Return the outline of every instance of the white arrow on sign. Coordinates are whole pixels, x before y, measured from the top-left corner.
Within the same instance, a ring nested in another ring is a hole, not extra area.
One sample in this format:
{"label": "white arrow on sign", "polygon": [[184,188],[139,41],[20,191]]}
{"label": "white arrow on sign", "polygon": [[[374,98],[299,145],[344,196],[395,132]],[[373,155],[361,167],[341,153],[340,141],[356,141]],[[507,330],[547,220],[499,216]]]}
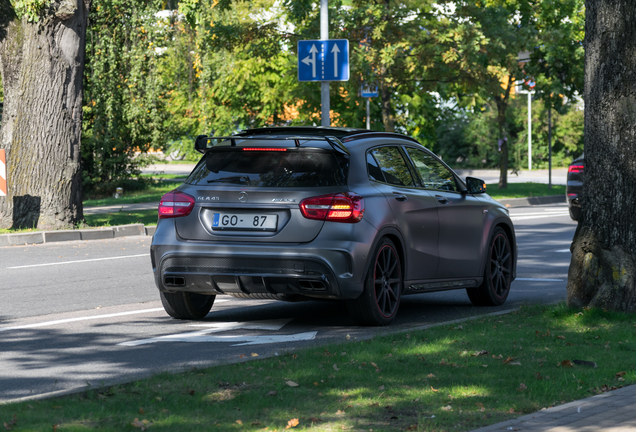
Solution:
{"label": "white arrow on sign", "polygon": [[121,346],[136,346],[160,342],[212,342],[233,343],[233,346],[239,346],[298,341],[311,340],[315,338],[317,332],[308,332],[289,335],[272,335],[274,336],[262,335],[212,336],[211,333],[215,333],[237,329],[268,330],[274,331],[279,330],[292,319],[284,319],[282,320],[274,320],[247,322],[239,322],[217,323],[190,325],[196,327],[209,327],[208,329],[200,331],[163,336],[120,343]]}
{"label": "white arrow on sign", "polygon": [[311,64],[312,66],[312,78],[316,78],[316,54],[318,53],[318,49],[317,49],[315,44],[312,44],[312,46],[309,52],[310,52],[311,56],[308,56],[302,60],[301,59],[302,63],[303,63],[307,65]]}
{"label": "white arrow on sign", "polygon": [[334,55],[334,77],[338,78],[338,53],[340,53],[340,51],[336,43],[334,45],[331,51]]}

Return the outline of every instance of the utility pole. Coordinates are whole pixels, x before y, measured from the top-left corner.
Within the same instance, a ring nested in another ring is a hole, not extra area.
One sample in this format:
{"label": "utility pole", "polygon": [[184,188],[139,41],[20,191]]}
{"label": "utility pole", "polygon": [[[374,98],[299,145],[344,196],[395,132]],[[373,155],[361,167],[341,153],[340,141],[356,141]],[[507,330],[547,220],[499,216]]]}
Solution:
{"label": "utility pole", "polygon": [[549,105],[548,108],[548,130],[549,152],[549,189],[553,188],[552,187],[552,134],[551,111],[551,105]]}
{"label": "utility pole", "polygon": [[[330,81],[321,81],[321,111],[322,109],[321,122],[321,126],[330,126],[330,96],[329,92],[330,88]],[[329,38],[328,31],[329,33],[328,16],[328,0],[320,0],[320,34],[321,40],[328,40]],[[327,53],[322,53],[322,55],[327,55]]]}
{"label": "utility pole", "polygon": [[372,98],[366,98],[366,129],[370,129],[370,99]]}
{"label": "utility pole", "polygon": [[531,128],[532,118],[532,109],[531,102],[532,96],[530,90],[528,93],[528,170],[530,171],[532,168],[532,132]]}

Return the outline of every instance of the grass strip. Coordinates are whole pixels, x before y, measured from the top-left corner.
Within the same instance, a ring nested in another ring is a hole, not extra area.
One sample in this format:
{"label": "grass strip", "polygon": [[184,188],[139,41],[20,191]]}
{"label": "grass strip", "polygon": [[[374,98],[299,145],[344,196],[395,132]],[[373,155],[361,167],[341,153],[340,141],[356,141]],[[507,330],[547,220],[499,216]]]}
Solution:
{"label": "grass strip", "polygon": [[[226,431],[342,430],[363,431],[467,431],[636,382],[634,316],[597,310],[571,310],[562,305],[544,307],[529,307],[508,315],[480,318],[462,323],[380,337],[367,341],[344,340],[341,344],[310,348],[272,358],[258,360],[258,346],[248,348],[238,357],[255,360],[174,375],[165,373],[150,379],[61,398],[0,406],[0,423],[15,420],[15,430],[43,430],[72,431],[176,430],[181,431],[219,430]],[[579,366],[574,360],[594,361],[599,367]]]}
{"label": "grass strip", "polygon": [[83,201],[83,206],[101,206],[126,204],[141,203],[159,201],[164,194],[178,187],[180,183],[169,181],[160,181],[155,184],[149,185],[142,189],[129,191],[125,190],[123,196],[116,199],[111,196],[91,197]]}
{"label": "grass strip", "polygon": [[141,223],[147,226],[157,224],[157,211],[155,208],[150,210],[126,211],[112,213],[88,215],[85,216],[85,221],[88,226],[85,228],[98,227],[106,227],[119,225],[134,224]]}
{"label": "grass strip", "polygon": [[549,196],[556,195],[565,195],[565,185],[553,185],[550,189],[548,184],[527,182],[525,183],[508,183],[508,187],[505,189],[499,189],[497,184],[487,184],[487,192],[492,198],[497,199],[524,198],[529,197]]}

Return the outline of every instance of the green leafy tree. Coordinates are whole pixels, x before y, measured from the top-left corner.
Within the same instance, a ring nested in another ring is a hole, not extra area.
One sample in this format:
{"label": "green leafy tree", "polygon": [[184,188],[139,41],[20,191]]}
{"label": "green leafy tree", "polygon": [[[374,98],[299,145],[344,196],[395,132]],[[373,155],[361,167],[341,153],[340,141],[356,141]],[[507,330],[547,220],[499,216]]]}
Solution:
{"label": "green leafy tree", "polygon": [[163,5],[163,1],[101,0],[93,10],[88,31],[87,56],[90,63],[85,75],[86,89],[84,109],[85,114],[82,153],[84,165],[83,173],[85,186],[96,191],[109,192],[127,179],[138,175],[146,160],[136,156],[152,149],[160,150],[164,148],[166,136],[163,126],[167,114],[165,106],[166,91],[163,85],[158,64],[163,53],[163,46],[170,41],[171,34],[168,23],[156,14]]}

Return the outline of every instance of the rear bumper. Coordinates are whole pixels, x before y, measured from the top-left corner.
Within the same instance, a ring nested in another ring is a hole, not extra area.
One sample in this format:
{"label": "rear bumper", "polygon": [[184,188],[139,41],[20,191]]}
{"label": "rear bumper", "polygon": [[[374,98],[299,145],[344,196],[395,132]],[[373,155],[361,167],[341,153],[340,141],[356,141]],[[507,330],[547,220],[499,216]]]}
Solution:
{"label": "rear bumper", "polygon": [[[362,293],[366,268],[366,261],[376,230],[368,224],[358,224],[356,233],[334,233],[322,236],[309,243],[241,243],[237,242],[217,243],[184,240],[177,237],[171,220],[160,220],[151,247],[151,257],[155,284],[160,291],[169,292],[181,291],[215,295],[226,294],[241,297],[290,297],[299,296],[333,299],[355,299]],[[350,224],[342,224],[344,229],[353,230]]]}

